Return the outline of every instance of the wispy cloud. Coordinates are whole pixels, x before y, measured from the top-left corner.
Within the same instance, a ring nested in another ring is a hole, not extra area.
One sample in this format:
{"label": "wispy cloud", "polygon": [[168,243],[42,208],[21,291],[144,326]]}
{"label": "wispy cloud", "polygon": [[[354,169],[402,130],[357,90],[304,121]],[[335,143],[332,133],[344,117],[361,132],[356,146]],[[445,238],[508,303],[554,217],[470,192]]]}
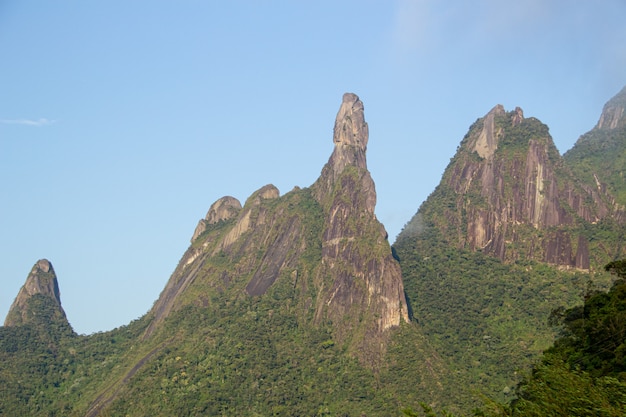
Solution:
{"label": "wispy cloud", "polygon": [[35,126],[43,126],[53,124],[57,121],[45,118],[40,118],[38,119],[0,119],[0,124],[12,124],[16,125]]}

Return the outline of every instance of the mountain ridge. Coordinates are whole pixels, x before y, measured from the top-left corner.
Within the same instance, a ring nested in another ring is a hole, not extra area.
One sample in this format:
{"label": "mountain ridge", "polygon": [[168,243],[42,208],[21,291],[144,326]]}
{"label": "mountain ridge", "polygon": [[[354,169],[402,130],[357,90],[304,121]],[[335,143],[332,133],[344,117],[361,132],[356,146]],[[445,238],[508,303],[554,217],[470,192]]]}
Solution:
{"label": "mountain ridge", "polygon": [[[614,199],[606,189],[588,185],[575,178],[564,163],[549,134],[547,126],[534,118],[524,118],[523,112],[519,107],[508,113],[499,104],[471,126],[453,159],[444,172],[441,182],[433,193],[448,200],[447,206],[430,211],[436,227],[456,247],[483,251],[509,262],[521,259],[534,259],[567,268],[587,269],[603,265],[608,260],[590,261],[588,233],[581,229],[583,224],[595,224],[609,218],[619,222],[623,217],[623,209],[613,203]],[[423,229],[419,224],[424,210],[429,210],[428,198],[422,205],[415,218],[408,223],[398,237],[398,242]],[[556,230],[565,226],[572,230]]]}
{"label": "mountain ridge", "polygon": [[[572,162],[559,154],[545,125],[518,107],[509,112],[498,104],[470,127],[437,187],[404,228],[391,248],[385,228],[375,216],[376,190],[365,160],[369,135],[362,102],[355,94],[345,93],[332,129],[334,149],[314,184],[282,194],[270,183],[253,192],[244,203],[228,195],[215,201],[193,231],[190,244],[151,310],[139,320],[108,332],[86,336],[57,332],[55,325],[44,336],[30,331],[32,322],[19,322],[0,329],[0,375],[18,375],[26,368],[32,377],[28,384],[10,379],[0,409],[31,411],[53,408],[63,415],[217,415],[226,413],[292,415],[388,415],[423,401],[457,411],[477,406],[476,389],[488,397],[509,402],[520,376],[552,341],[556,332],[546,324],[552,308],[578,304],[586,288],[605,279],[600,267],[605,260],[625,255],[619,232],[623,233],[623,208],[611,192],[619,185],[581,179]],[[28,299],[42,300],[62,313],[56,275],[49,261],[39,260],[23,288],[36,288],[32,295],[20,290],[10,316],[21,317]],[[617,142],[623,136],[613,99],[594,131],[610,131],[612,136],[597,136],[592,142],[602,145],[604,138]]]}

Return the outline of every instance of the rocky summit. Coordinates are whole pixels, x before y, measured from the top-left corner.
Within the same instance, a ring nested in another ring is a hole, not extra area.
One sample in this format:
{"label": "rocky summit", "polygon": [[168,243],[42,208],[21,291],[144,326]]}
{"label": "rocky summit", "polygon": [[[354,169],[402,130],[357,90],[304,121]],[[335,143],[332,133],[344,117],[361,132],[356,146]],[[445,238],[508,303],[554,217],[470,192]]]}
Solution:
{"label": "rocky summit", "polygon": [[47,303],[51,305],[51,316],[44,319],[52,319],[67,321],[65,313],[61,305],[60,293],[56,274],[51,263],[45,259],[41,259],[35,263],[24,284],[19,291],[17,296],[11,306],[4,323],[7,327],[27,324],[43,318],[38,316],[42,313],[35,307],[35,300],[39,298],[44,299]]}
{"label": "rocky summit", "polygon": [[442,202],[439,195],[449,201],[445,206],[435,208],[427,201],[418,214],[407,226],[399,239],[420,233],[420,225],[425,216],[431,220],[443,238],[455,246],[491,254],[505,261],[532,259],[568,268],[589,269],[591,264],[600,265],[608,260],[607,253],[597,255],[601,258],[590,262],[589,235],[584,225],[595,224],[609,218],[616,219],[621,217],[621,208],[614,203],[614,199],[602,186],[588,185],[573,176],[572,172],[566,168],[545,125],[535,118],[525,118],[520,107],[509,113],[499,104],[471,127],[454,158],[445,171],[441,183],[429,200]]}
{"label": "rocky summit", "polygon": [[223,197],[216,201],[193,233],[192,242],[150,313],[152,320],[144,336],[149,337],[169,313],[190,303],[209,305],[211,292],[232,292],[233,296],[261,297],[278,281],[287,281],[298,291],[296,315],[306,323],[332,322],[335,330],[334,336],[340,343],[347,343],[353,353],[369,363],[377,361],[384,350],[387,329],[409,321],[399,264],[392,256],[385,228],[375,217],[376,191],[366,163],[368,127],[365,121],[363,103],[355,94],[346,93],[343,99],[335,120],[333,137],[334,149],[318,180],[309,188],[297,188],[281,197],[277,188],[270,184],[261,188],[250,196],[243,206],[234,197]]}

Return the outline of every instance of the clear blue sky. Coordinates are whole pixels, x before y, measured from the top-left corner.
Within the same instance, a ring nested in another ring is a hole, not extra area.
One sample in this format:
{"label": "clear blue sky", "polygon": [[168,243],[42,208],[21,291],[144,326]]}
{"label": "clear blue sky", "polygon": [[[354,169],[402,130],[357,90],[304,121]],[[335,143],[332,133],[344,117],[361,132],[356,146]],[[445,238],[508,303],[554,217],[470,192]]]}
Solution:
{"label": "clear blue sky", "polygon": [[547,124],[561,153],[597,123],[603,104],[626,85],[626,3],[622,0],[582,1],[535,0],[525,1],[287,1],[8,1],[0,1],[0,320],[4,317],[33,264],[42,257],[51,260],[59,277],[63,306],[76,332],[88,334],[126,324],[150,309],[188,245],[197,222],[216,199],[229,194],[243,201],[255,190],[270,182],[286,193],[295,186],[311,186],[332,151],[332,126],[344,92],[354,92],[362,98],[370,131],[368,163],[378,191],[377,214],[393,239],[435,187],[469,126],[498,103],[510,111],[517,106]]}

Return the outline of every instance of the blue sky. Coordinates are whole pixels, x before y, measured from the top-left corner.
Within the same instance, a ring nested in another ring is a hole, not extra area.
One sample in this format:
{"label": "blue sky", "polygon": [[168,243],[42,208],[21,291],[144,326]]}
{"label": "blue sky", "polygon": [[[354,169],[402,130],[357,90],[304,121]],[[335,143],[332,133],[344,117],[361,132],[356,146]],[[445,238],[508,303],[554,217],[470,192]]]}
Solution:
{"label": "blue sky", "polygon": [[597,123],[603,105],[626,84],[626,3],[621,0],[585,1],[533,0],[517,2],[408,0],[388,1],[152,1],[60,2],[7,0],[0,3],[0,231],[0,318],[4,317],[33,264],[42,257],[51,260],[59,277],[63,306],[76,332],[87,334],[123,325],[149,311],[186,248],[197,222],[216,199],[229,194],[243,201],[260,186],[273,182],[282,192],[313,184],[332,151],[332,126],[344,92],[354,92],[362,98],[370,131],[368,162],[378,193],[377,215],[393,239],[435,187],[469,126],[498,103],[510,111],[517,106],[548,125],[559,151],[564,152]]}

